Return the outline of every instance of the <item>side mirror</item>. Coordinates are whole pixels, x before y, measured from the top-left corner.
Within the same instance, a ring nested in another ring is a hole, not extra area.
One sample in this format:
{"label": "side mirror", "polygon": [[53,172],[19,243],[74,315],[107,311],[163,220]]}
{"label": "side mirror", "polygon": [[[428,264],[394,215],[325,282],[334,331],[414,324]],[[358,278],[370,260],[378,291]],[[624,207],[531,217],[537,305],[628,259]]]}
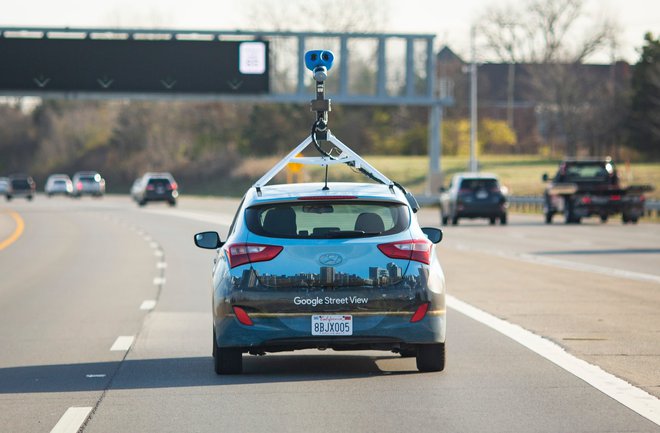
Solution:
{"label": "side mirror", "polygon": [[432,243],[435,244],[439,243],[442,239],[443,238],[443,234],[442,230],[437,228],[431,227],[425,227],[421,229],[423,232]]}
{"label": "side mirror", "polygon": [[194,242],[197,247],[207,249],[215,249],[220,248],[223,244],[218,233],[213,231],[208,231],[195,234],[194,238]]}
{"label": "side mirror", "polygon": [[549,178],[548,179],[548,174],[546,173],[544,173],[542,177],[542,180],[545,182],[547,182]]}

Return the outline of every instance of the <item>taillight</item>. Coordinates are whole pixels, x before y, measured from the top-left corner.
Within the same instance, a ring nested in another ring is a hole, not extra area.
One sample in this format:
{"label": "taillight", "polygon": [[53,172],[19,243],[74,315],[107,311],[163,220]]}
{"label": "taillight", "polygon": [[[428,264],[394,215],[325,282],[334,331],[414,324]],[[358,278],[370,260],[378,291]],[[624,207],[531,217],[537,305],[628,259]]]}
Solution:
{"label": "taillight", "polygon": [[153,184],[149,184],[146,188],[148,191],[152,191],[156,189],[155,188]]}
{"label": "taillight", "polygon": [[239,243],[241,244],[233,244],[228,246],[227,251],[230,267],[233,268],[244,264],[272,260],[283,250],[283,246],[278,246],[258,244]]}
{"label": "taillight", "polygon": [[233,310],[236,317],[239,322],[244,325],[251,326],[253,325],[253,322],[246,311],[242,308],[237,306],[233,306]]}
{"label": "taillight", "polygon": [[82,182],[78,181],[80,182],[77,182],[76,187],[78,191],[82,190],[83,186]]}
{"label": "taillight", "polygon": [[426,302],[418,307],[418,308],[412,317],[410,321],[412,323],[418,322],[424,318],[428,310],[430,303]]}
{"label": "taillight", "polygon": [[169,190],[175,190],[179,187],[178,186],[176,182],[173,182],[169,184],[168,183],[167,188]]}
{"label": "taillight", "polygon": [[584,204],[591,204],[592,201],[590,197],[588,196],[584,196],[583,198],[582,196],[581,202]]}
{"label": "taillight", "polygon": [[621,200],[621,196],[619,195],[614,195],[610,196],[610,198],[612,201],[617,201]]}
{"label": "taillight", "polygon": [[379,250],[388,257],[400,259],[414,260],[426,264],[430,264],[431,251],[432,245],[430,241],[422,239],[415,240],[409,240],[399,241],[378,245]]}

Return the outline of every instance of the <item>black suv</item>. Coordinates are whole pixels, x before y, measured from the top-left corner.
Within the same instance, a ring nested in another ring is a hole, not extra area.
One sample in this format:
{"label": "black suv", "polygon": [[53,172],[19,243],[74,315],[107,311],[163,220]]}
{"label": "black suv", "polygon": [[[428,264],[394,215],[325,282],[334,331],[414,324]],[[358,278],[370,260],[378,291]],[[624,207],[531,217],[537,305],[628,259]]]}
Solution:
{"label": "black suv", "polygon": [[32,200],[35,194],[36,189],[36,185],[34,181],[31,176],[19,174],[9,176],[9,186],[8,190],[6,194],[6,199],[10,200],[15,197],[25,197],[29,200]]}

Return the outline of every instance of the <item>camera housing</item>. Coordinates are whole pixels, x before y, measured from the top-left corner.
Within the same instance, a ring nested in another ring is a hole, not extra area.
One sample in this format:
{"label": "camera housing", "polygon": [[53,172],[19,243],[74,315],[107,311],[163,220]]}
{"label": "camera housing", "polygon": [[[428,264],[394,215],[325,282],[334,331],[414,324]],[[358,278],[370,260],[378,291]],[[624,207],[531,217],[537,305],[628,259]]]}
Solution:
{"label": "camera housing", "polygon": [[322,82],[327,78],[327,72],[332,68],[334,60],[334,55],[331,51],[325,50],[311,50],[306,52],[304,57],[305,61],[305,66],[314,73],[315,80]]}

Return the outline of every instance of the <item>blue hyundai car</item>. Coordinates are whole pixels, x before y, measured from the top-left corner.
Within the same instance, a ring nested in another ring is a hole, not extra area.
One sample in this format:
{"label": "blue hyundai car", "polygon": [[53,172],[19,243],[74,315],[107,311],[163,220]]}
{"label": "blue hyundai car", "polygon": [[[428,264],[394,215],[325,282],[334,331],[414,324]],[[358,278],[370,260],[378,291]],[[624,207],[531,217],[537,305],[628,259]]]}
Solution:
{"label": "blue hyundai car", "polygon": [[275,185],[252,188],[246,193],[230,228],[227,239],[223,241],[217,232],[201,232],[193,237],[199,248],[218,249],[212,272],[213,306],[213,355],[216,374],[236,374],[242,372],[242,357],[245,353],[260,355],[267,353],[311,348],[342,350],[381,350],[395,352],[407,357],[415,356],[418,371],[440,371],[444,369],[446,316],[444,275],[436,256],[435,246],[443,236],[438,228],[421,228],[409,200],[401,190],[384,184],[331,182]]}

